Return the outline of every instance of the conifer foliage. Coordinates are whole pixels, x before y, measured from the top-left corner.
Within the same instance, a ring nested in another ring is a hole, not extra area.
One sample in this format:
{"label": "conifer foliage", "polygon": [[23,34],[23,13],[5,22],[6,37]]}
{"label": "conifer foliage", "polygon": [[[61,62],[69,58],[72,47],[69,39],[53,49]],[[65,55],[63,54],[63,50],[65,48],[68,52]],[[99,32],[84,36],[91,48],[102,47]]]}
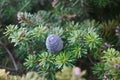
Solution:
{"label": "conifer foliage", "polygon": [[[119,74],[120,76],[120,61],[119,63],[120,58],[119,51],[115,49],[119,49],[117,45],[115,43],[119,42],[119,34],[116,36],[115,34],[120,32],[118,32],[115,27],[117,26],[120,21],[119,19],[115,18],[116,23],[110,24],[113,26],[109,27],[106,22],[100,22],[104,18],[99,18],[99,13],[97,17],[92,16],[92,15],[98,13],[94,11],[96,8],[101,9],[102,12],[105,8],[110,8],[110,6],[108,5],[115,4],[112,6],[117,6],[120,1],[114,0],[109,1],[109,0],[103,1],[105,0],[50,0],[44,0],[46,1],[50,3],[50,10],[38,10],[36,13],[24,12],[24,10],[19,11],[16,15],[17,16],[18,24],[11,24],[6,26],[4,34],[5,34],[12,43],[14,43],[14,48],[15,48],[13,52],[18,54],[19,55],[19,59],[23,59],[23,63],[27,70],[30,71],[36,71],[40,76],[45,78],[48,80],[54,80],[58,79],[58,75],[56,79],[56,75],[66,67],[70,68],[76,66],[81,67],[81,69],[86,69],[87,72],[86,71],[87,76],[86,79],[96,80],[98,79],[116,80],[120,79]],[[45,1],[41,0],[41,5],[45,5]],[[27,0],[29,1],[34,3],[35,2],[31,0]],[[95,20],[95,19],[102,19],[99,21]],[[113,15],[113,17],[111,18],[113,18],[117,15]],[[90,77],[94,76],[93,79]],[[104,20],[103,21],[104,21],[108,19],[108,18]],[[111,32],[112,33],[107,33],[107,32]],[[86,68],[86,64],[88,67]],[[113,42],[111,41],[116,40]],[[27,6],[31,4],[27,3],[29,4]],[[92,3],[93,5],[90,4]],[[108,44],[106,43],[109,42]],[[63,74],[62,72],[61,75]],[[95,77],[98,76],[100,77]],[[62,80],[64,79],[59,79]]]}

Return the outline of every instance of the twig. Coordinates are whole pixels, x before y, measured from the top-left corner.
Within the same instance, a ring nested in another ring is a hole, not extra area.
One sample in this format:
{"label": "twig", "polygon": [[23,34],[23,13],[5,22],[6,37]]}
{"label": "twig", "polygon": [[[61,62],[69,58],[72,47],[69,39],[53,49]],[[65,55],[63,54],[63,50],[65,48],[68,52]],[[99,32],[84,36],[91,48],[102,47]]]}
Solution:
{"label": "twig", "polygon": [[8,71],[17,71],[15,69],[4,66],[0,65],[0,68],[6,69]]}
{"label": "twig", "polygon": [[25,9],[30,3],[32,1],[28,1],[19,11],[21,11]]}
{"label": "twig", "polygon": [[9,50],[4,44],[2,41],[0,41],[0,45],[2,45],[9,55],[13,63],[14,67],[17,72],[18,68],[18,67],[13,57],[11,52]]}
{"label": "twig", "polygon": [[87,55],[89,56],[87,56],[90,62],[94,65],[95,64],[92,60],[89,54]]}

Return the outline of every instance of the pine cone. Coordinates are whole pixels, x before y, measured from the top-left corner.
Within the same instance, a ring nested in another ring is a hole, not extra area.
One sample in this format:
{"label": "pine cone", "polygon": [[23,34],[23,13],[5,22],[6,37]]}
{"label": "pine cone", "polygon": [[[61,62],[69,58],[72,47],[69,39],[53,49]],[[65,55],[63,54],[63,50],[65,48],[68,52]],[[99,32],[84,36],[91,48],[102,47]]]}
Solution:
{"label": "pine cone", "polygon": [[48,50],[49,51],[53,53],[55,53],[61,51],[63,47],[63,43],[62,39],[58,36],[54,34],[52,34],[48,36],[46,40],[46,46]]}

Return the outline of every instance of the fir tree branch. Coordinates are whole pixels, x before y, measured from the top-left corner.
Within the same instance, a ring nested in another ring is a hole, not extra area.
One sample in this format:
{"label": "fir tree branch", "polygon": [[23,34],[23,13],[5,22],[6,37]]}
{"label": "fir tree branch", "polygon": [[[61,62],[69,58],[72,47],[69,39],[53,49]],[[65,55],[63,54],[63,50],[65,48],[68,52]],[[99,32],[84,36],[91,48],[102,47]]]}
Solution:
{"label": "fir tree branch", "polygon": [[10,57],[12,61],[16,71],[18,70],[18,67],[13,57],[11,52],[9,50],[4,44],[1,40],[0,43],[0,45],[3,46],[4,49],[6,50]]}

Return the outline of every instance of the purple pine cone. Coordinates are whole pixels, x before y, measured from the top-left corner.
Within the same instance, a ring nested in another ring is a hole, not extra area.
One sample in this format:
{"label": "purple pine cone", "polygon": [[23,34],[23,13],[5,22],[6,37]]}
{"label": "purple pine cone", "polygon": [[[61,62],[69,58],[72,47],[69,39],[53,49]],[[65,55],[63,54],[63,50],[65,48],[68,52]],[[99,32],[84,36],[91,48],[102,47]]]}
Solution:
{"label": "purple pine cone", "polygon": [[53,53],[55,53],[61,51],[63,47],[63,43],[62,39],[58,36],[54,34],[52,34],[48,36],[46,40],[46,46],[48,50],[49,51]]}

